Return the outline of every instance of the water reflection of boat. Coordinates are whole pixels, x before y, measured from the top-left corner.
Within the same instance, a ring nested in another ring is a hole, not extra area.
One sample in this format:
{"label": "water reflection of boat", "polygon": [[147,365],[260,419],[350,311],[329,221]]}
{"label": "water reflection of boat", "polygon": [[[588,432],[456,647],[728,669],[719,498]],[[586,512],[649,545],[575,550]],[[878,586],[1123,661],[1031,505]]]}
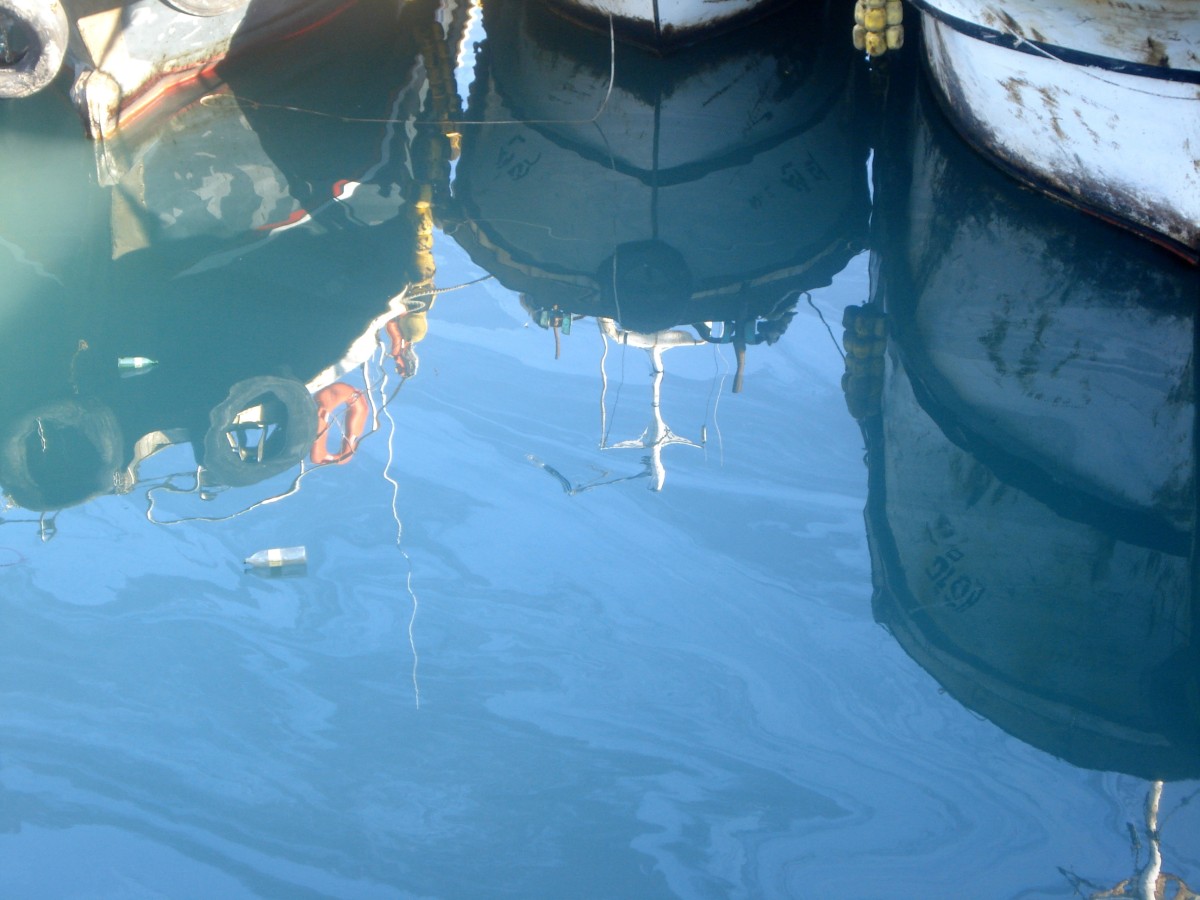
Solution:
{"label": "water reflection of boat", "polygon": [[620,45],[612,60],[607,36],[586,38],[537,4],[506,4],[485,9],[486,40],[480,52],[454,184],[453,236],[480,266],[521,295],[536,320],[582,315],[613,319],[626,329],[648,334],[692,323],[726,323],[701,336],[742,345],[775,340],[786,328],[797,293],[828,282],[864,244],[869,208],[866,172],[867,140],[854,100],[853,51],[844,42],[827,40],[827,23],[818,5],[804,4],[730,35],[719,43],[662,59]]}
{"label": "water reflection of boat", "polygon": [[109,3],[81,0],[41,3],[24,0],[0,1],[0,23],[7,20],[6,37],[21,46],[16,64],[0,68],[0,97],[24,97],[51,84],[63,63],[75,70],[72,98],[90,136],[105,139],[153,108],[171,92],[211,80],[213,67],[226,58],[243,56],[320,26],[354,5],[353,0],[127,0]]}
{"label": "water reflection of boat", "polygon": [[[666,477],[666,467],[662,454],[667,446],[678,445],[703,449],[703,444],[678,435],[668,425],[663,414],[662,387],[665,371],[663,355],[668,350],[681,347],[694,347],[705,342],[688,331],[673,329],[651,333],[633,332],[622,328],[611,319],[599,318],[598,323],[604,344],[604,351],[600,361],[601,388],[600,405],[601,413],[599,449],[648,451],[643,455],[643,470],[634,474],[611,477],[605,472],[590,482],[575,484],[536,457],[528,458],[560,481],[565,492],[574,495],[602,486],[645,477],[649,479],[648,488],[653,491],[662,491]],[[610,342],[618,346],[635,348],[646,352],[650,365],[650,422],[638,438],[613,441],[609,439],[608,407],[608,378],[606,363]]]}
{"label": "water reflection of boat", "polygon": [[867,518],[876,584],[875,613],[910,655],[960,701],[1018,737],[1076,765],[1166,780],[1200,776],[1200,632],[1197,628],[1195,365],[1197,272],[1132,237],[1115,253],[1105,225],[1024,193],[975,157],[940,123],[926,93],[892,118],[902,152],[877,159],[876,216],[881,231],[870,304],[847,313],[848,398],[867,435],[870,484]]}
{"label": "water reflection of boat", "polygon": [[[206,90],[175,109],[126,130],[117,140],[105,142],[98,177],[113,190],[114,257],[139,246],[204,239],[228,243],[204,265],[209,269],[221,259],[235,259],[287,231],[331,234],[350,228],[378,225],[402,213],[414,191],[407,137],[400,125],[420,117],[427,70],[421,63],[436,11],[430,2],[406,5],[400,17],[376,5],[355,5],[324,28],[223,64],[206,83]],[[350,43],[359,49],[360,57],[349,57],[340,49]],[[373,61],[370,74],[357,62],[364,57]]]}
{"label": "water reflection of boat", "polygon": [[[44,277],[20,281],[24,295],[8,307],[0,339],[4,389],[0,396],[0,483],[17,504],[47,512],[130,487],[140,460],[168,445],[189,441],[210,485],[244,486],[282,472],[317,452],[319,414],[352,432],[353,405],[326,392],[345,372],[351,350],[363,344],[364,332],[384,343],[402,376],[414,375],[428,301],[405,292],[425,265],[416,245],[420,221],[404,123],[422,115],[418,25],[432,25],[432,8],[412,6],[410,38],[400,42],[372,27],[371,10],[339,18],[339,27],[374,36],[371,78],[331,79],[340,64],[352,76],[359,62],[339,61],[324,34],[293,42],[266,67],[225,69],[213,103],[196,103],[112,149],[120,163],[111,189],[75,198],[80,207],[112,202],[109,228],[89,233],[93,244],[56,259]],[[158,362],[137,378],[120,378],[116,360],[135,354]],[[370,122],[350,123],[323,114],[325,109],[355,109]],[[241,141],[210,141],[221,132],[244,135]],[[212,190],[197,202],[200,173]],[[11,235],[22,252],[25,238]]]}

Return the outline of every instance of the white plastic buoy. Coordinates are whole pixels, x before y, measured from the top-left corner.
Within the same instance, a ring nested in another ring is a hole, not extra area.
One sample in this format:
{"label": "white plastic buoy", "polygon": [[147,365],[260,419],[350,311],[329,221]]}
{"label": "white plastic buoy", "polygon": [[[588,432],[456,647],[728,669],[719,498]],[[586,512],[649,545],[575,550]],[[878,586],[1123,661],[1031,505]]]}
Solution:
{"label": "white plastic buoy", "polygon": [[122,377],[144,374],[159,364],[156,360],[141,356],[132,356],[130,357],[119,357],[117,361],[118,369]]}
{"label": "white plastic buoy", "polygon": [[273,548],[256,552],[245,559],[245,563],[248,567],[257,568],[279,568],[302,565],[306,565],[306,549],[303,545],[294,547]]}

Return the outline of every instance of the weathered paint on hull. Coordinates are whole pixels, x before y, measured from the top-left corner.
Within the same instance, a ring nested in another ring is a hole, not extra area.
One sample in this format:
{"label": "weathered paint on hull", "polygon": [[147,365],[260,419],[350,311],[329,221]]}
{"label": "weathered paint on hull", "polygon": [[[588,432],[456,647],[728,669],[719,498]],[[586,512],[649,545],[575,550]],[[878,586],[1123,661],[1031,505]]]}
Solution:
{"label": "weathered paint on hull", "polygon": [[[973,36],[950,20],[930,13],[933,4],[922,4],[927,65],[953,121],[970,142],[1016,175],[1058,197],[1157,240],[1192,261],[1200,261],[1200,89],[1194,70],[1168,70],[1137,60],[1109,59],[1110,68],[1065,61],[1051,50],[1028,51],[1035,43],[1013,36],[1013,25],[992,41]],[[1005,45],[1004,37],[1026,49]]]}

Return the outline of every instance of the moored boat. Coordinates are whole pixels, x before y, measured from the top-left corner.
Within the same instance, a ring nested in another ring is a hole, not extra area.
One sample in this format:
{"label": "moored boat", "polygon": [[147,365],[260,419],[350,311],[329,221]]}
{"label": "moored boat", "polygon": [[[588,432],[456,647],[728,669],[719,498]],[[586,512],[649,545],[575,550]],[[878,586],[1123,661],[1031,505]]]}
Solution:
{"label": "moored boat", "polygon": [[874,616],[950,695],[1021,740],[1079,766],[1156,779],[1195,778],[1200,772],[1200,661],[1196,449],[1197,271],[1157,248],[1026,191],[972,153],[943,124],[931,96],[923,91],[889,112],[891,142],[877,157],[871,303],[847,311],[847,400],[863,427],[869,470],[867,522],[875,582]]}
{"label": "moored boat", "polygon": [[971,143],[1000,166],[1042,190],[1161,243],[1193,262],[1200,260],[1200,17],[1192,0],[1152,0],[1135,4],[1109,0],[1006,0],[998,5],[962,0],[910,0],[922,13],[926,62],[950,118]]}
{"label": "moored boat", "polygon": [[775,341],[784,330],[800,292],[825,286],[865,244],[870,201],[867,183],[868,130],[857,95],[850,44],[822,39],[833,30],[818,9],[798,5],[729,36],[728,40],[661,58],[633,48],[619,46],[613,68],[607,36],[587,41],[539,4],[491,6],[484,11],[488,37],[481,48],[465,122],[447,230],[481,267],[520,294],[535,319],[612,318],[626,330],[647,334],[698,323],[726,323],[719,339],[709,330],[703,339],[746,344]]}
{"label": "moored boat", "polygon": [[615,33],[622,39],[659,51],[674,48],[703,38],[715,32],[728,29],[783,4],[787,0],[552,0],[567,15],[598,26],[607,27],[610,20]]}

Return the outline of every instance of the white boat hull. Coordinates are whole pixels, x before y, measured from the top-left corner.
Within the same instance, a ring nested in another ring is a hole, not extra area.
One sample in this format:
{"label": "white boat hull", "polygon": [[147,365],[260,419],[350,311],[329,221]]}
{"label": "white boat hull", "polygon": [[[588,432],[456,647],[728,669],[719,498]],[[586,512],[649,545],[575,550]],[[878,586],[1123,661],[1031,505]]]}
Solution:
{"label": "white boat hull", "polygon": [[[1040,27],[1020,27],[1021,3],[1004,5],[1006,19],[984,7],[974,22],[956,18],[971,11],[953,0],[921,0],[928,68],[954,123],[971,143],[1018,176],[1071,203],[1143,233],[1194,261],[1200,258],[1200,81],[1195,69],[1200,40],[1200,16],[1181,22],[1170,20],[1175,43],[1169,47],[1148,34],[1119,47],[1122,25],[1114,19],[1111,36],[1103,34],[1104,15],[1093,16],[1088,31],[1075,30],[1080,47],[1072,51],[1046,41],[1042,30],[1071,17],[1084,21],[1082,5],[1064,0],[1038,11]],[[1069,40],[1069,28],[1052,39]],[[1140,40],[1141,58],[1131,58]],[[1029,29],[1039,40],[1021,37]],[[1162,2],[1164,10],[1179,5]]]}
{"label": "white boat hull", "polygon": [[780,0],[553,0],[557,5],[569,13],[594,22],[611,19],[620,37],[659,49],[697,40],[779,4]]}

